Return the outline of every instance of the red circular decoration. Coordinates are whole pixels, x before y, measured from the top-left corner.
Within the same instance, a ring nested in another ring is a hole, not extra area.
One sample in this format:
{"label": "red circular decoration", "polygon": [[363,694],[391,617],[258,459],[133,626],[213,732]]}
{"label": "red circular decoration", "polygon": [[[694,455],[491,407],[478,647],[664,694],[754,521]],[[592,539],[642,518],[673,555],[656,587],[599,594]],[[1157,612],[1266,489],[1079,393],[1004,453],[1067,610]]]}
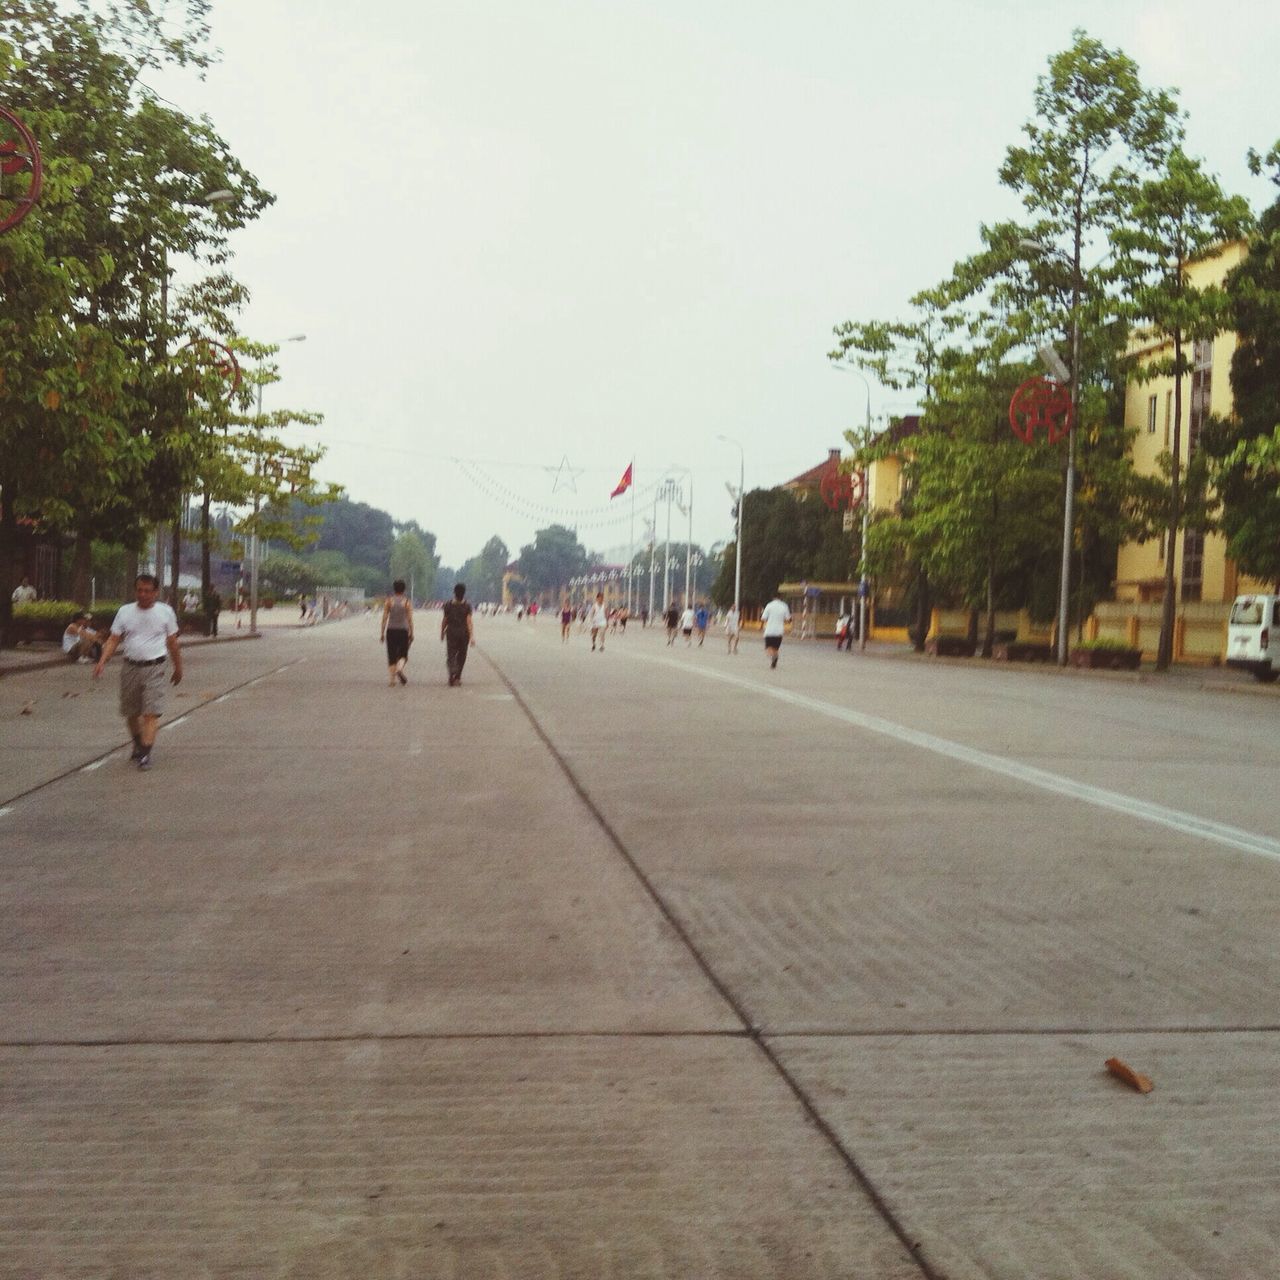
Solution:
{"label": "red circular decoration", "polygon": [[[0,235],[9,230],[24,219],[38,201],[41,193],[43,172],[41,155],[35,138],[19,118],[0,106]],[[24,173],[30,175],[24,195],[12,195],[8,194],[9,179]],[[4,207],[10,203],[13,207],[6,215]]]}
{"label": "red circular decoration", "polygon": [[1014,434],[1025,443],[1033,444],[1036,430],[1045,430],[1049,444],[1055,443],[1069,432],[1072,421],[1072,409],[1070,387],[1039,375],[1026,380],[1016,389],[1010,401],[1009,420]]}
{"label": "red circular decoration", "polygon": [[[193,363],[197,367],[202,366],[216,373],[229,384],[227,391],[228,396],[240,387],[241,379],[241,372],[239,364],[233,352],[223,344],[207,338],[198,338],[186,343],[179,353],[192,351]],[[193,388],[190,395],[196,395]]]}
{"label": "red circular decoration", "polygon": [[851,474],[838,470],[834,466],[822,475],[819,488],[820,495],[827,506],[834,511],[843,507],[852,509],[860,505],[863,497],[865,485],[862,473]]}

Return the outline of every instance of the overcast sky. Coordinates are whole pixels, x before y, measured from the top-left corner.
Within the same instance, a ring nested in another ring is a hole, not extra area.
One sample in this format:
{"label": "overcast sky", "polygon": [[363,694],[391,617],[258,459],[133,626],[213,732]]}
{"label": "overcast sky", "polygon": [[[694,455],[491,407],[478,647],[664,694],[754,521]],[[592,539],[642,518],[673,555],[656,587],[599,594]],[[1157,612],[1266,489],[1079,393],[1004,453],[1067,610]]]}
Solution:
{"label": "overcast sky", "polygon": [[[908,298],[978,246],[978,225],[1018,212],[995,173],[1031,111],[1035,78],[1078,26],[1138,60],[1146,85],[1180,88],[1191,150],[1259,208],[1274,190],[1246,173],[1245,148],[1267,149],[1280,133],[1280,6],[1253,1],[924,3],[895,6],[832,0],[383,0],[214,0],[214,37],[224,56],[203,83],[169,76],[155,84],[185,110],[205,114],[279,201],[235,241],[237,274],[254,292],[244,331],[266,341],[305,331],[308,341],[283,348],[279,402],[325,413],[316,437],[329,451],[319,473],[363,500],[436,531],[443,559],[456,566],[495,532],[516,552],[541,523],[576,522],[589,548],[615,547],[629,540],[629,499],[607,496],[634,455],[640,500],[670,464],[693,470],[696,538],[706,544],[732,535],[724,481],[737,479],[738,452],[716,435],[733,435],[745,448],[748,487],[776,484],[818,462],[866,412],[863,385],[826,368],[835,322],[904,315]],[[909,411],[909,399],[872,386],[872,415]]]}

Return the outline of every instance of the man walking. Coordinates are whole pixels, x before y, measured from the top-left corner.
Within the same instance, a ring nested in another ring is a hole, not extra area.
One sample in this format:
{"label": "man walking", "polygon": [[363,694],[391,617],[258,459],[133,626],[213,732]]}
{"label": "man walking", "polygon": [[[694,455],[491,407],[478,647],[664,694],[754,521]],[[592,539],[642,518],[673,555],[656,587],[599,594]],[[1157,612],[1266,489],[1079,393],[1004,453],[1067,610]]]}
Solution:
{"label": "man walking", "polygon": [[702,647],[704,643],[709,620],[709,611],[704,603],[699,603],[695,613],[695,625],[698,637],[698,646]]}
{"label": "man walking", "polygon": [[451,687],[460,685],[469,647],[474,646],[473,613],[471,605],[465,601],[466,584],[458,583],[454,589],[454,599],[445,603],[442,610],[441,637],[446,644],[446,656],[448,675],[448,682]]}
{"label": "man walking", "polygon": [[780,648],[787,624],[791,619],[791,611],[784,601],[775,596],[765,607],[761,615],[766,653],[769,657],[771,669],[777,667]]}
{"label": "man walking", "polygon": [[740,629],[740,616],[736,606],[731,605],[725,615],[724,626],[727,639],[727,653],[737,653]]}
{"label": "man walking", "polygon": [[589,622],[592,644],[592,651],[596,651],[598,635],[599,641],[599,651],[604,652],[605,642],[609,621],[607,611],[604,604],[604,592],[598,592],[594,604],[590,609]]}
{"label": "man walking", "polygon": [[667,645],[673,647],[678,627],[680,616],[680,611],[673,600],[665,612],[665,620],[667,632]]}
{"label": "man walking", "polygon": [[117,648],[122,648],[124,661],[120,685],[120,711],[127,721],[135,745],[131,757],[142,771],[150,769],[159,718],[164,709],[166,652],[172,661],[173,670],[169,680],[175,686],[182,681],[183,670],[176,615],[170,606],[158,600],[159,580],[153,574],[139,574],[135,581],[135,603],[123,605],[116,614],[109,637],[93,672],[98,679]]}

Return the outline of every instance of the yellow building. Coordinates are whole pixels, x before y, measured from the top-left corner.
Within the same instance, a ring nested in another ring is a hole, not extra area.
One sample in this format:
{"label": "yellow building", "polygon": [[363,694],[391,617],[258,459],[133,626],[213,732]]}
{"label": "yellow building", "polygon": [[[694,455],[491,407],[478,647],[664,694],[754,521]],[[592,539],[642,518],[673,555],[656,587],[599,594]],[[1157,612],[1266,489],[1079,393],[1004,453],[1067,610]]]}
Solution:
{"label": "yellow building", "polygon": [[[1191,371],[1183,377],[1180,456],[1184,467],[1198,448],[1200,433],[1208,416],[1229,417],[1233,411],[1229,366],[1236,346],[1236,334],[1226,331],[1210,341],[1190,343]],[[1177,598],[1186,604],[1230,602],[1240,591],[1265,590],[1265,585],[1241,575],[1236,565],[1226,557],[1226,540],[1221,534],[1184,530],[1173,550]],[[1174,377],[1165,375],[1146,382],[1131,378],[1126,388],[1124,425],[1135,433],[1131,449],[1135,470],[1146,475],[1160,474],[1159,455],[1172,449],[1174,402]],[[1163,534],[1144,543],[1128,542],[1119,549],[1114,596],[1119,602],[1154,603],[1163,600],[1168,536]],[[1222,284],[1228,272],[1246,256],[1248,246],[1244,240],[1229,243],[1217,254],[1188,268],[1188,280],[1196,288]],[[1129,349],[1143,364],[1173,356],[1172,341],[1166,337],[1148,333],[1134,335]]]}

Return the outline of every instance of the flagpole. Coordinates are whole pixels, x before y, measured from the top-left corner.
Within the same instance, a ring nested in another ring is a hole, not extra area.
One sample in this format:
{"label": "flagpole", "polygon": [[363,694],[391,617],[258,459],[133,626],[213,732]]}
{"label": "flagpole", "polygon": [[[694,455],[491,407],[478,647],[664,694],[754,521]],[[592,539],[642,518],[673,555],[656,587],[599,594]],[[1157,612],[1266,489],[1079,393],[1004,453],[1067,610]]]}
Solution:
{"label": "flagpole", "polygon": [[634,473],[634,454],[630,466],[630,470],[632,477],[631,490],[632,494],[628,572],[628,597],[627,604],[628,614],[634,613],[634,574],[636,550],[635,539],[636,489]]}
{"label": "flagpole", "polygon": [[690,491],[689,496],[688,527],[686,562],[685,607],[691,607],[692,537],[693,513],[693,475],[691,470],[689,476]]}
{"label": "flagpole", "polygon": [[651,620],[654,612],[655,574],[657,506],[658,502],[658,491],[655,487],[654,498],[653,520],[650,530],[650,558],[649,581],[648,612]]}

